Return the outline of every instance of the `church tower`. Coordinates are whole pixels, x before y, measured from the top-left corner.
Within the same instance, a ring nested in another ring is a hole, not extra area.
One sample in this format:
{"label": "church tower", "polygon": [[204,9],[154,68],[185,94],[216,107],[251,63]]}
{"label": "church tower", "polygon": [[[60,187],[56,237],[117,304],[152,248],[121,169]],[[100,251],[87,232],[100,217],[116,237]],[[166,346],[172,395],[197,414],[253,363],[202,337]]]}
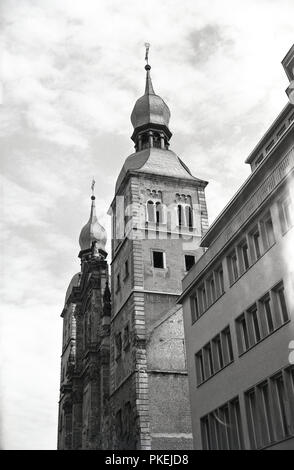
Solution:
{"label": "church tower", "polygon": [[[59,409],[58,436],[58,449],[101,449],[110,447],[109,438],[109,411],[108,407],[109,393],[109,340],[110,318],[110,292],[108,282],[108,265],[106,259],[107,255],[105,251],[106,239],[106,232],[97,220],[95,208],[95,197],[92,193],[90,216],[89,220],[82,230],[79,239],[80,246],[81,272],[74,276],[67,290],[64,309],[61,315],[63,319],[63,343],[61,361],[61,379]],[[92,190],[95,190],[93,181]]]}
{"label": "church tower", "polygon": [[204,192],[207,182],[193,176],[181,159],[169,148],[172,134],[169,128],[170,110],[162,98],[155,93],[151,79],[147,48],[146,82],[144,95],[137,100],[131,115],[131,120],[134,130],[131,138],[135,145],[135,152],[127,158],[116,181],[115,194],[110,211],[112,218],[112,248],[111,281],[112,303],[110,337],[110,410],[112,425],[111,432],[113,449],[188,449],[192,447],[192,440],[183,326],[182,311],[176,300],[181,292],[181,280],[194,262],[203,254],[203,249],[199,247],[200,239],[208,226],[207,212]]}

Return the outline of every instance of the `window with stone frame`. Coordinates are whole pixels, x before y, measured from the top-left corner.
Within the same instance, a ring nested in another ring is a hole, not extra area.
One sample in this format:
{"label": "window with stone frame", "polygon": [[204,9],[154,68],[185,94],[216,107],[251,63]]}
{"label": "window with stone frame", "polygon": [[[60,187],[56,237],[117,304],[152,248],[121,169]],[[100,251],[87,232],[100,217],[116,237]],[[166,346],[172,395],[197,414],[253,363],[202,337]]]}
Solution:
{"label": "window with stone frame", "polygon": [[152,250],[152,264],[154,268],[160,269],[164,269],[165,267],[165,253],[162,251]]}

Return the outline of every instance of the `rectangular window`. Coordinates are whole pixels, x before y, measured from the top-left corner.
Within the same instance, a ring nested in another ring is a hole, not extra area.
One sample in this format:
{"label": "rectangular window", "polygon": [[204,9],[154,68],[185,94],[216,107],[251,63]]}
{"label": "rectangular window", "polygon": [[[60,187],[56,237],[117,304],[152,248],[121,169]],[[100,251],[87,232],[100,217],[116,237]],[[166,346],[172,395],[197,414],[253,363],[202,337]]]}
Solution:
{"label": "rectangular window", "polygon": [[275,328],[274,325],[270,296],[268,294],[260,301],[262,306],[267,331],[267,335],[273,332]]}
{"label": "rectangular window", "polygon": [[261,254],[261,242],[260,233],[258,227],[257,227],[249,234],[251,245],[251,252],[253,260],[256,261],[260,258]]}
{"label": "rectangular window", "polygon": [[255,303],[251,308],[247,310],[248,321],[250,325],[250,329],[252,333],[252,339],[251,344],[255,344],[261,340],[261,330],[259,321],[257,307]]}
{"label": "rectangular window", "polygon": [[206,283],[207,283],[208,296],[209,302],[210,305],[215,302],[216,298],[217,298],[215,281],[213,275],[212,275],[207,279]]}
{"label": "rectangular window", "polygon": [[273,296],[274,294],[276,321],[277,325],[281,325],[285,323],[289,320],[289,317],[285,298],[284,287],[283,282],[281,282],[272,290]]}
{"label": "rectangular window", "polygon": [[272,407],[270,401],[268,381],[265,381],[257,387],[259,393],[260,399],[260,419],[262,431],[261,433],[262,443],[264,446],[274,441],[273,423],[272,418]]}
{"label": "rectangular window", "polygon": [[230,282],[232,284],[238,279],[239,275],[238,271],[238,267],[236,251],[234,250],[228,257],[229,268]]}
{"label": "rectangular window", "polygon": [[289,195],[288,195],[283,198],[283,199],[279,201],[278,206],[280,223],[281,225],[282,233],[284,233],[290,229],[293,225],[293,208],[291,199]]}
{"label": "rectangular window", "polygon": [[224,366],[224,360],[222,347],[220,335],[217,335],[213,340],[212,342],[214,347],[215,355],[217,359],[217,366],[218,370],[223,368]]}
{"label": "rectangular window", "polygon": [[214,365],[212,351],[211,344],[209,343],[203,348],[204,352],[205,364],[206,376],[209,377],[213,375],[214,373]]}
{"label": "rectangular window", "polygon": [[223,269],[221,265],[217,270],[216,268],[215,275],[217,288],[217,292],[218,296],[222,295],[224,292],[224,278]]}
{"label": "rectangular window", "polygon": [[191,314],[191,318],[193,324],[198,318],[199,316],[199,311],[197,295],[196,294],[190,297]]}
{"label": "rectangular window", "polygon": [[223,336],[223,340],[227,358],[226,363],[232,362],[234,359],[232,343],[231,335],[229,326],[227,328],[223,330],[222,334]]}
{"label": "rectangular window", "polygon": [[289,434],[289,416],[287,412],[286,405],[286,395],[284,382],[282,374],[281,374],[271,379],[275,388],[275,397],[277,401],[277,415],[279,426],[282,431],[282,437],[287,437]]}
{"label": "rectangular window", "polygon": [[274,232],[273,225],[270,213],[268,213],[261,222],[261,225],[263,229],[263,240],[265,248],[268,249],[272,246],[275,242]]}
{"label": "rectangular window", "polygon": [[152,252],[153,258],[153,267],[155,268],[159,268],[163,269],[165,267],[164,264],[164,253],[161,251],[154,251]]}
{"label": "rectangular window", "polygon": [[191,255],[185,255],[185,267],[186,271],[189,271],[195,263],[195,256]]}
{"label": "rectangular window", "polygon": [[239,352],[240,354],[248,350],[250,346],[248,328],[246,320],[245,314],[242,314],[236,321],[237,332],[239,348]]}
{"label": "rectangular window", "polygon": [[205,286],[203,283],[197,290],[198,301],[199,305],[200,313],[201,314],[207,309],[207,305],[206,292]]}
{"label": "rectangular window", "polygon": [[206,450],[210,450],[212,447],[211,442],[211,438],[209,426],[209,420],[207,416],[201,419],[201,429],[202,441],[203,449]]}
{"label": "rectangular window", "polygon": [[201,351],[200,351],[195,355],[196,363],[196,367],[197,381],[198,385],[204,381],[205,379],[205,373],[203,356],[203,352]]}
{"label": "rectangular window", "polygon": [[247,415],[249,435],[252,450],[253,449],[257,449],[260,445],[260,437],[259,422],[259,418],[257,412],[258,408],[257,407],[257,403],[255,389],[252,389],[245,394],[245,399]]}
{"label": "rectangular window", "polygon": [[240,255],[242,268],[242,272],[246,271],[249,267],[250,263],[249,262],[249,252],[248,245],[246,241],[243,241],[239,246]]}
{"label": "rectangular window", "polygon": [[236,398],[225,404],[202,418],[201,419],[201,428],[202,446],[204,450],[238,450],[244,448],[243,437],[243,433],[240,412],[239,400]]}

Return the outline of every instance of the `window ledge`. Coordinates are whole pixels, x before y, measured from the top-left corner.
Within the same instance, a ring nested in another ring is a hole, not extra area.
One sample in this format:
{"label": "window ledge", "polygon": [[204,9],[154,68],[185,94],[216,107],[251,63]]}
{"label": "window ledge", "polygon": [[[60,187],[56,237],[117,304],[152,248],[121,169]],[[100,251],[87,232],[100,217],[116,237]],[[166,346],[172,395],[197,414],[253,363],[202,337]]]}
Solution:
{"label": "window ledge", "polygon": [[204,310],[193,322],[192,320],[192,325],[193,325],[208,311],[213,305],[217,303],[220,298],[224,296],[223,295],[227,292],[225,290],[219,297]]}
{"label": "window ledge", "polygon": [[265,250],[260,257],[253,261],[247,269],[240,274],[238,278],[231,283],[230,284],[230,288],[238,282],[253,266],[269,251],[276,243],[276,240],[272,245]]}
{"label": "window ledge", "polygon": [[251,350],[256,346],[261,343],[265,340],[271,336],[286,325],[290,323],[291,322],[291,318],[289,318],[286,322],[276,328],[271,332],[267,335],[262,338],[257,342],[244,351],[238,354],[239,357],[241,357],[245,354]]}
{"label": "window ledge", "polygon": [[211,376],[207,378],[203,381],[201,383],[197,384],[197,388],[201,387],[202,385],[206,383],[211,379],[217,375],[222,371],[225,369],[235,361],[233,360],[227,363],[227,364],[217,371],[212,375]]}

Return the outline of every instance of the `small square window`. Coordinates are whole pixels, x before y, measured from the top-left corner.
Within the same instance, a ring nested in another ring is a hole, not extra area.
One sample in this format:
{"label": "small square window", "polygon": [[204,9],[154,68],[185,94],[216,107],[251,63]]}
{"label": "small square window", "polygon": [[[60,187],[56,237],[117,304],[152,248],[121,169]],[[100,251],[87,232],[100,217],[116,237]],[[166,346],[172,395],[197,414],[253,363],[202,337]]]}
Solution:
{"label": "small square window", "polygon": [[153,267],[155,268],[159,268],[163,269],[165,267],[164,264],[164,253],[161,251],[153,251],[152,256],[153,254]]}
{"label": "small square window", "polygon": [[189,271],[195,263],[195,256],[191,255],[185,255],[185,267],[186,271]]}

